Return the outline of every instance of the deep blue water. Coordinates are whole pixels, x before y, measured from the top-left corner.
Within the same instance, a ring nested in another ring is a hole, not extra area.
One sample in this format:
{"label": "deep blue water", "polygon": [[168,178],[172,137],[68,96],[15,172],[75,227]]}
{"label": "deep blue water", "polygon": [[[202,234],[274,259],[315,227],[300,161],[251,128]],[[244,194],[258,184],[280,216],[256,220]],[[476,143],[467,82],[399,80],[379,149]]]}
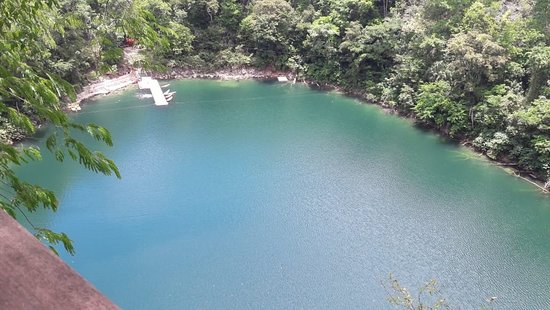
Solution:
{"label": "deep blue water", "polygon": [[74,164],[57,164],[47,155],[44,161],[19,170],[21,175],[56,190],[62,205],[56,214],[41,212],[35,219],[39,224],[68,233],[75,243],[77,255],[61,254],[65,260],[111,299],[125,309],[241,309],[245,308],[368,309],[390,308],[384,288],[389,272],[414,291],[430,278],[437,278],[449,303],[466,309],[479,308],[489,296],[497,296],[496,309],[550,309],[550,200],[528,184],[477,158],[466,150],[441,142],[436,136],[416,130],[410,123],[338,94],[317,92],[300,85],[265,84],[256,82],[172,81],[170,89],[178,91],[175,101],[169,107],[154,107],[149,99],[137,99],[137,89],[95,100],[74,116],[79,122],[96,122],[112,130],[115,148],[101,148],[117,162],[123,176],[122,181],[88,172]]}

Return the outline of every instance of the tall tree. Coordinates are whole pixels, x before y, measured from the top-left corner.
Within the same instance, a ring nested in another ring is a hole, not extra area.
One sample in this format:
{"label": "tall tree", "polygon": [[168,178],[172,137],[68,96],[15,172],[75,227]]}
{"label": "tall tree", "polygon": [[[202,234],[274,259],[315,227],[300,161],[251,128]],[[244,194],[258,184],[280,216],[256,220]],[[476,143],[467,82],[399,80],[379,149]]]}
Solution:
{"label": "tall tree", "polygon": [[291,47],[289,38],[296,23],[296,19],[294,10],[290,4],[284,0],[259,0],[254,3],[250,15],[243,19],[241,26],[241,34],[247,46],[255,55],[261,65],[271,65],[280,66],[285,63],[290,54]]}

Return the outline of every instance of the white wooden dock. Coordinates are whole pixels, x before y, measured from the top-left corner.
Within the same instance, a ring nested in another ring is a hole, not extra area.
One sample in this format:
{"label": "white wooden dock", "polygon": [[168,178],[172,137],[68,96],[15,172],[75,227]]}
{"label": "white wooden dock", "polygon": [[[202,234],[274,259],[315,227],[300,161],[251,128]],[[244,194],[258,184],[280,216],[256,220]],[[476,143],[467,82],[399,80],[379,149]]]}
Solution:
{"label": "white wooden dock", "polygon": [[139,88],[142,89],[150,89],[152,95],[156,106],[163,106],[168,105],[168,101],[167,101],[158,81],[149,77],[142,77],[140,81],[138,83]]}

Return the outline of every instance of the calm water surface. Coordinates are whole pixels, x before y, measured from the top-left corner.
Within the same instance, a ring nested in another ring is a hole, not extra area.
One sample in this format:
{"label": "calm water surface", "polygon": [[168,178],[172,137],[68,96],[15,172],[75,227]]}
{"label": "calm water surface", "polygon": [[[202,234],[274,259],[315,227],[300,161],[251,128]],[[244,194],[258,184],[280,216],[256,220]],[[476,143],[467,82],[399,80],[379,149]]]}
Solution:
{"label": "calm water surface", "polygon": [[480,160],[461,148],[442,143],[434,135],[420,132],[407,122],[343,96],[310,90],[306,87],[252,82],[172,81],[170,88],[178,92],[174,103],[162,108],[153,106],[150,99],[137,99],[137,89],[97,100],[74,117],[79,121],[100,123],[112,131],[116,147],[104,151],[119,164],[123,180],[96,175],[73,164],[60,165],[49,158],[20,170],[21,175],[56,190],[62,203],[58,214],[42,213],[34,220],[53,229],[67,232],[75,242],[77,253],[74,257],[63,254],[65,260],[124,309],[236,309],[346,308],[389,309],[383,285],[391,271],[405,286],[415,289],[430,278],[437,278],[450,304],[466,309],[479,308],[488,296],[497,296],[496,309],[550,309],[550,200],[527,184]]}

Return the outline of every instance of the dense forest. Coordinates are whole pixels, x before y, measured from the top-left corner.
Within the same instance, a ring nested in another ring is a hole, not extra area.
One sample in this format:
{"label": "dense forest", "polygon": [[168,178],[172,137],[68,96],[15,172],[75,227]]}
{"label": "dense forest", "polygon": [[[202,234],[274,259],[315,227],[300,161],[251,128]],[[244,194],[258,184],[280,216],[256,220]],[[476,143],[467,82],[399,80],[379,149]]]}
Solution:
{"label": "dense forest", "polygon": [[[415,119],[420,124],[437,130],[450,139],[469,144],[486,155],[550,185],[550,73],[550,1],[544,0],[407,0],[163,0],[3,0],[0,10],[0,100],[2,107],[0,138],[5,142],[18,139],[27,134],[32,127],[24,116],[33,123],[50,118],[33,100],[42,103],[72,96],[64,80],[78,89],[101,75],[116,72],[125,66],[122,46],[125,38],[135,38],[140,46],[139,66],[159,71],[177,68],[211,71],[222,69],[250,67],[273,70],[291,71],[301,78],[319,83],[339,86]],[[13,91],[12,78],[58,88],[56,93],[37,89]],[[97,137],[103,133],[101,128],[92,129]]]}

